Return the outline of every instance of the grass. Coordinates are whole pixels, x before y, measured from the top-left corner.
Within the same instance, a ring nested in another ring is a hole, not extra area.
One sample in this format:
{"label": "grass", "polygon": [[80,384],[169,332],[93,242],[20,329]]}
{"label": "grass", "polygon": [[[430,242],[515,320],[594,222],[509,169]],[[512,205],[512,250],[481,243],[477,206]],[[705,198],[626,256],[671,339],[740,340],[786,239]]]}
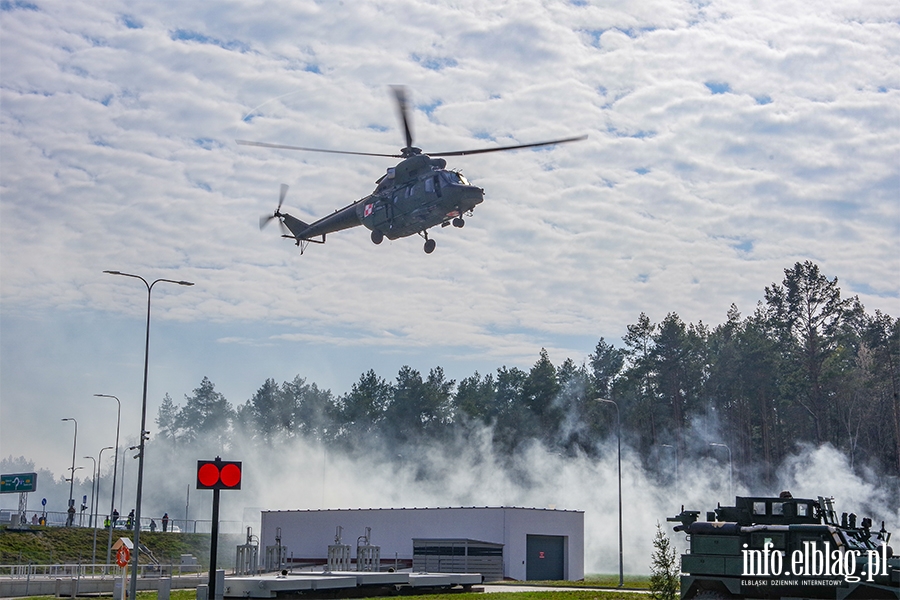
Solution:
{"label": "grass", "polygon": [[[591,587],[618,588],[619,584],[619,578],[618,574],[592,574],[586,576],[584,580],[575,582],[569,581],[528,581],[525,585],[539,585],[543,587]],[[627,575],[623,577],[624,585],[623,589],[634,589],[649,590],[650,586],[650,579],[649,575]],[[502,585],[522,585],[524,582],[510,581],[496,583]]]}
{"label": "grass", "polygon": [[[26,530],[12,530],[0,527],[0,564],[17,564],[90,563],[93,556],[93,529],[33,526]],[[208,534],[198,534],[150,532],[141,532],[140,539],[142,544],[148,548],[160,562],[179,564],[181,554],[193,554],[202,565],[208,563],[210,538]],[[105,562],[108,530],[97,529],[96,553],[98,563]],[[122,537],[131,537],[130,532],[115,530],[113,534],[113,542]],[[225,541],[221,535],[218,545],[223,546]]]}

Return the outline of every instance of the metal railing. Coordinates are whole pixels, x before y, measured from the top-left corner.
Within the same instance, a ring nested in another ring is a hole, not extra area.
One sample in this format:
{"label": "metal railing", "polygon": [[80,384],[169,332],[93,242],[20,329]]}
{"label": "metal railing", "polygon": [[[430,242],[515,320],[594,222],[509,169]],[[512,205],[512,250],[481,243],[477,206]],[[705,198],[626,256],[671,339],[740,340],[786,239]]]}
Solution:
{"label": "metal railing", "polygon": [[[16,526],[21,525],[40,525],[43,518],[43,525],[50,527],[66,527],[68,516],[66,512],[59,512],[49,511],[41,513],[32,513],[32,517],[28,517],[24,523],[20,523],[20,519],[16,519],[16,514],[13,510],[11,518],[0,523]],[[196,520],[170,519],[167,525],[167,532],[178,533],[211,533],[211,520]],[[239,534],[245,531],[246,526],[245,522],[219,520],[219,532],[227,534]],[[152,531],[162,532],[162,517],[149,516],[141,518],[141,532]],[[115,526],[115,531],[127,532],[131,529],[126,527],[127,517],[120,515]],[[86,516],[82,519],[76,514],[72,527],[89,528],[93,530],[93,526],[88,527],[88,520]],[[104,521],[105,516],[100,518],[97,529],[105,532]],[[33,514],[38,515],[38,523],[33,523]]]}
{"label": "metal railing", "polygon": [[[121,576],[122,568],[115,565],[108,568],[105,563],[85,564],[65,563],[67,564],[32,564],[0,565],[0,578],[19,579],[45,579],[68,578],[102,579],[113,578]],[[204,567],[197,565],[164,564],[156,565],[140,565],[139,577],[149,578],[156,577],[177,577],[188,575],[202,574]]]}

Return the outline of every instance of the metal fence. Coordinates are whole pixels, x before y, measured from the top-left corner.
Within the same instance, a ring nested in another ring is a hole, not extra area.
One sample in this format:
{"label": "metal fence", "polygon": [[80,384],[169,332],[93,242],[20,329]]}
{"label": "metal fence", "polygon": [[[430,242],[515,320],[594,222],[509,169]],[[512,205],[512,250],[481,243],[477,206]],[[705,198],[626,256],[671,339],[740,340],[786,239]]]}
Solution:
{"label": "metal fence", "polygon": [[[107,565],[103,563],[91,564],[32,564],[0,565],[0,578],[19,579],[91,578],[103,579],[119,577],[123,569],[115,565]],[[179,577],[183,575],[194,575],[204,570],[200,565],[158,564],[142,564],[138,573],[139,577]]]}
{"label": "metal fence", "polygon": [[[42,595],[54,595],[58,598],[67,597],[75,598],[80,595],[109,595],[114,593],[117,582],[121,582],[122,570],[117,565],[107,569],[105,564],[57,564],[55,565],[0,565],[0,598]],[[188,589],[196,587],[208,581],[208,575],[197,571],[197,567],[174,565],[142,565],[138,574],[137,585],[138,590]]]}
{"label": "metal fence", "polygon": [[[21,516],[15,511],[2,510],[0,514],[0,524],[19,525],[42,525],[52,527],[66,527],[68,516],[66,512],[51,512],[33,513],[22,522]],[[180,533],[211,533],[211,520],[197,520],[169,519],[167,526],[167,532]],[[245,531],[246,523],[239,521],[219,520],[219,532],[226,534],[239,534]],[[162,532],[162,517],[141,517],[141,532],[152,531]],[[83,516],[76,514],[72,527],[93,528],[87,515]],[[126,525],[127,516],[120,515],[115,525],[115,530],[125,532],[130,530]],[[98,520],[97,527],[98,531],[106,531],[102,517]],[[33,523],[35,514],[37,522]]]}

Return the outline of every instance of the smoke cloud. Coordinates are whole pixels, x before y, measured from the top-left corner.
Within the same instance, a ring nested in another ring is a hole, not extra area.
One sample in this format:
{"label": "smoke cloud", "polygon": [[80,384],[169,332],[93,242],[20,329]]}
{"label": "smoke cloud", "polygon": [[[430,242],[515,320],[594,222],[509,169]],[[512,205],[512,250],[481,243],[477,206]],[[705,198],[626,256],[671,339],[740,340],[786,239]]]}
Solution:
{"label": "smoke cloud", "polygon": [[[349,453],[300,438],[262,446],[248,440],[236,440],[226,449],[194,444],[187,448],[156,443],[148,446],[143,515],[150,516],[168,512],[171,517],[182,519],[188,493],[190,497],[189,519],[208,520],[211,513],[211,493],[193,489],[197,459],[221,458],[243,461],[244,477],[241,491],[222,492],[221,509],[222,520],[238,521],[258,532],[259,510],[476,506],[517,506],[580,510],[585,512],[585,573],[614,573],[618,571],[618,489],[616,436],[601,441],[597,447],[599,458],[582,455],[567,456],[532,441],[511,458],[494,453],[491,428],[481,427],[452,441],[405,448],[400,454],[389,454],[373,442],[370,451]],[[848,457],[829,446],[799,446],[776,471],[776,484],[767,487],[731,478],[726,453],[701,452],[715,436],[707,421],[689,436],[696,444],[680,461],[676,478],[671,459],[649,466],[625,443],[622,447],[622,486],[624,562],[625,573],[648,573],[656,524],[660,523],[679,549],[685,548],[684,535],[674,533],[664,519],[686,509],[701,510],[701,517],[719,504],[733,505],[734,495],[774,495],[789,489],[795,497],[834,496],[836,509],[871,517],[878,527],[883,519],[889,531],[898,531],[900,509],[889,499],[898,497],[897,481],[883,478],[867,468],[850,469]]]}

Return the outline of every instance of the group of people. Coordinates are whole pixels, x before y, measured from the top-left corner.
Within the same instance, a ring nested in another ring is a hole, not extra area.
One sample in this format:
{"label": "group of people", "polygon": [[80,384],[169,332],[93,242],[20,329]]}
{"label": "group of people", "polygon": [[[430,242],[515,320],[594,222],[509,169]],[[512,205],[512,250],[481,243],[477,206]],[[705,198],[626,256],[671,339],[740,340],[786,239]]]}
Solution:
{"label": "group of people", "polygon": [[[107,528],[111,527],[115,528],[119,517],[118,511],[114,508],[111,518],[107,517],[104,522],[104,527]],[[132,530],[135,524],[135,520],[134,509],[132,509],[126,519],[125,524],[125,529]],[[170,519],[167,513],[164,513],[161,519],[162,527],[162,532],[167,532]],[[151,532],[155,532],[157,529],[157,525],[155,519],[151,519],[149,526]]]}
{"label": "group of people", "polygon": [[[115,528],[118,522],[120,515],[117,509],[114,509],[111,515],[105,517],[103,524],[104,528],[109,529],[110,527]],[[47,526],[47,517],[46,513],[40,514],[34,513],[31,519],[31,524],[38,526]],[[129,513],[125,521],[125,529],[130,530],[134,529],[135,523],[135,511],[133,508]],[[161,518],[162,532],[167,532],[169,528],[170,517],[165,512]],[[74,520],[74,507],[70,506],[67,514],[66,527],[72,527]],[[157,531],[158,526],[155,519],[151,518],[149,528],[151,532]],[[25,515],[23,514],[20,522],[25,523]]]}

